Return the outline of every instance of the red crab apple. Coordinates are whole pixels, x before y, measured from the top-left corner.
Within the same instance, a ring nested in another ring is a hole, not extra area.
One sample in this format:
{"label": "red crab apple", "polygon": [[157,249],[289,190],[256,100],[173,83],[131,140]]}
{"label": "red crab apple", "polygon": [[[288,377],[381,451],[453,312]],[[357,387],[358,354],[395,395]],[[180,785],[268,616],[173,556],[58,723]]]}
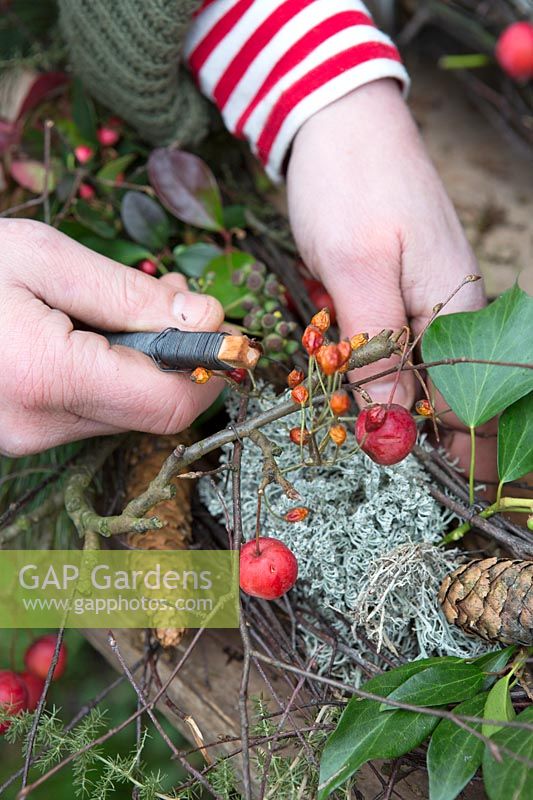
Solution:
{"label": "red crab apple", "polygon": [[392,404],[388,407],[384,404],[374,404],[363,409],[358,415],[355,431],[357,441],[365,453],[375,462],[381,465],[391,465],[402,461],[412,450],[417,438],[417,429],[412,415],[403,407],[397,404]]}
{"label": "red crab apple", "polygon": [[29,672],[18,673],[18,677],[21,679],[25,686],[27,691],[27,700],[26,707],[28,711],[33,711],[37,708],[44,686],[45,681],[41,678]]}
{"label": "red crab apple", "polygon": [[526,81],[533,77],[533,24],[526,21],[512,23],[502,33],[497,41],[495,54],[498,62],[504,71],[515,80]]}
{"label": "red crab apple", "polygon": [[[28,699],[28,693],[24,683],[17,674],[9,670],[0,671],[0,708],[11,715],[15,715],[26,707]],[[7,721],[0,724],[0,734],[6,733],[11,723]]]}
{"label": "red crab apple", "polygon": [[298,565],[296,558],[289,548],[282,542],[276,539],[268,537],[260,537],[257,542],[253,540],[248,542],[242,547],[240,555],[240,587],[247,594],[269,600],[275,599],[280,597],[292,588],[297,579]]}
{"label": "red crab apple", "polygon": [[[33,642],[26,651],[24,658],[24,662],[27,671],[40,678],[45,680],[52,662],[57,639],[55,635],[44,635]],[[58,660],[53,675],[53,680],[60,678],[64,672],[66,666],[67,656],[66,646],[62,643],[60,647]]]}

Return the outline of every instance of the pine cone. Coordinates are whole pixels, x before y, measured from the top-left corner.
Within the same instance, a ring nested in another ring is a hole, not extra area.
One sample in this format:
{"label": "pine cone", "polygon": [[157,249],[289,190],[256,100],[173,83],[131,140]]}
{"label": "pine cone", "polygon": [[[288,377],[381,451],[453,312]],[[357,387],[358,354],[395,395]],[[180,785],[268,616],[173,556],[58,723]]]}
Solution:
{"label": "pine cone", "polygon": [[446,577],[442,583],[438,597],[448,622],[461,628],[468,634],[475,634],[486,640],[507,645],[514,644],[528,646],[533,645],[533,561],[500,559],[493,557],[470,562],[462,566]]}
{"label": "pine cone", "polygon": [[[191,508],[192,480],[175,480],[176,494],[171,500],[163,501],[149,511],[149,515],[154,514],[167,523],[167,527],[141,534],[131,533],[127,535],[126,540],[129,547],[141,550],[162,550],[187,549],[191,538],[191,527],[192,523]],[[139,438],[134,449],[129,455],[128,465],[127,496],[128,501],[139,494],[156,475],[166,457],[179,443],[190,444],[190,438],[185,433],[179,436],[157,437],[144,435]],[[185,628],[154,628],[154,634],[163,648],[176,647],[185,635]]]}

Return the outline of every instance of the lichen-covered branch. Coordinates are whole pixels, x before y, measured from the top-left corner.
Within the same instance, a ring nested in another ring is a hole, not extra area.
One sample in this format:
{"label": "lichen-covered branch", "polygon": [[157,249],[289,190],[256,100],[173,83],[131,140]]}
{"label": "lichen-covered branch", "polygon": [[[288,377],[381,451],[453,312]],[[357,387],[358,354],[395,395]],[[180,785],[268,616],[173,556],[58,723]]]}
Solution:
{"label": "lichen-covered branch", "polygon": [[[83,537],[90,533],[107,537],[128,532],[143,532],[164,527],[164,523],[156,517],[140,518],[124,514],[117,516],[100,516],[94,509],[87,496],[88,491],[94,477],[114,450],[122,443],[122,437],[111,437],[100,443],[83,459],[72,467],[64,488],[64,503],[66,511],[79,533]],[[165,496],[170,497],[175,489],[167,485]]]}
{"label": "lichen-covered branch", "polygon": [[293,500],[299,500],[300,496],[293,486],[283,475],[277,464],[275,457],[281,454],[281,448],[273,442],[263,433],[259,430],[252,430],[248,438],[257,446],[261,449],[264,459],[262,480],[260,485],[259,492],[263,493],[267,486],[272,483],[277,483],[283,491],[287,497]]}

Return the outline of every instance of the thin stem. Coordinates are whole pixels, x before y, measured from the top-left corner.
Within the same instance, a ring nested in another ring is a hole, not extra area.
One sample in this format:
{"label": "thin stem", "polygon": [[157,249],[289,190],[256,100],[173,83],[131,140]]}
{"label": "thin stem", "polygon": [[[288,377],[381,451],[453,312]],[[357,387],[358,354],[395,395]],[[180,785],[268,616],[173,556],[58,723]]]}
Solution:
{"label": "thin stem", "polygon": [[496,499],[496,503],[499,505],[501,501],[501,496],[503,488],[504,482],[505,481],[501,480],[498,485],[497,490]]}
{"label": "thin stem", "polygon": [[260,535],[261,513],[263,492],[261,489],[258,493],[257,509],[256,514],[255,539],[256,547],[256,556],[260,556],[260,550],[259,541]]}
{"label": "thin stem", "polygon": [[471,452],[470,457],[469,480],[469,500],[471,505],[473,505],[475,500],[475,486],[474,482],[475,464],[475,450],[476,446],[475,439],[475,427],[470,425],[470,430]]}

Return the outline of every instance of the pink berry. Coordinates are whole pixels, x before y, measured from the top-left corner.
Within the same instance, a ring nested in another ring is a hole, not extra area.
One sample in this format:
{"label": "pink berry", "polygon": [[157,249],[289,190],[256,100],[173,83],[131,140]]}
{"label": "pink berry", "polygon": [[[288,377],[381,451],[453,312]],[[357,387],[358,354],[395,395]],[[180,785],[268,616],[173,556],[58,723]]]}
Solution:
{"label": "pink berry", "polygon": [[417,436],[417,429],[412,415],[403,407],[397,404],[386,405],[374,404],[362,410],[358,416],[355,429],[356,438],[363,451],[375,462],[381,465],[391,465],[402,461],[413,449]]}
{"label": "pink berry", "polygon": [[26,709],[29,711],[34,711],[37,707],[44,687],[45,681],[41,678],[29,672],[18,673],[18,676],[24,684],[27,691],[27,700]]}
{"label": "pink berry", "polygon": [[156,263],[150,259],[144,259],[138,263],[138,269],[145,273],[149,275],[155,276],[158,272],[158,268]]}
{"label": "pink berry", "polygon": [[296,582],[298,571],[298,564],[295,556],[287,546],[277,539],[266,537],[259,537],[259,553],[255,539],[243,545],[240,555],[240,587],[246,593],[252,596],[270,600],[278,598],[287,592]]}
{"label": "pink berry", "polygon": [[[0,671],[0,707],[3,711],[13,715],[17,714],[26,707],[28,699],[28,693],[24,683],[17,674],[9,670]],[[0,734],[5,733],[10,726],[10,722],[3,722],[0,726]]]}
{"label": "pink berry", "polygon": [[94,154],[93,150],[90,146],[86,145],[79,145],[74,149],[74,153],[77,159],[80,164],[84,164],[91,160]]}
{"label": "pink berry", "polygon": [[497,41],[495,54],[498,62],[504,71],[515,80],[526,81],[533,77],[533,23],[524,21],[513,23],[504,30]]}
{"label": "pink berry", "polygon": [[86,183],[81,183],[79,187],[78,194],[80,198],[84,200],[88,200],[92,199],[95,195],[95,190],[90,184]]}
{"label": "pink berry", "polygon": [[115,145],[119,141],[120,137],[120,133],[116,129],[109,127],[100,127],[97,132],[97,137],[98,141],[101,145],[105,147],[109,147]]}
{"label": "pink berry", "polygon": [[[45,680],[52,662],[57,639],[55,635],[44,635],[33,642],[26,651],[24,658],[24,662],[27,671],[40,678]],[[53,675],[53,680],[57,680],[64,672],[66,666],[67,656],[66,646],[62,643],[59,652],[59,657]]]}

